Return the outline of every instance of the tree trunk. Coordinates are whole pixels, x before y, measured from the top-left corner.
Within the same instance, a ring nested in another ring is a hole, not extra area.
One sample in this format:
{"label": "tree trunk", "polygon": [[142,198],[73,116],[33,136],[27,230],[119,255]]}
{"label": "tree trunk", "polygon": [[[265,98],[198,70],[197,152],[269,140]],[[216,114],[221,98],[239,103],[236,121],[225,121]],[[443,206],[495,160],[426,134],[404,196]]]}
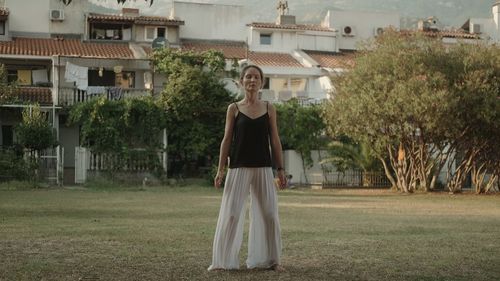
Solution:
{"label": "tree trunk", "polygon": [[306,167],[303,154],[304,153],[300,152],[301,160],[302,160],[302,164],[303,172],[306,183],[307,184],[309,184],[309,181],[307,177],[306,171]]}

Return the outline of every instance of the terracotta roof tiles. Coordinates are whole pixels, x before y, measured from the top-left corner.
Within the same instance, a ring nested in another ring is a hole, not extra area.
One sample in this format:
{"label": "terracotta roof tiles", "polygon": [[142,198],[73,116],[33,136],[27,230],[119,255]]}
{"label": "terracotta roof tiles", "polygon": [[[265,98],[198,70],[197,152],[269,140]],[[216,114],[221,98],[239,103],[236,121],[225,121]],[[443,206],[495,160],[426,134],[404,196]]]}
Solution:
{"label": "terracotta roof tiles", "polygon": [[256,52],[249,52],[249,58],[251,62],[257,65],[262,66],[285,67],[305,67],[297,61],[290,54],[282,53],[278,53]]}
{"label": "terracotta roof tiles", "polygon": [[355,63],[354,59],[356,54],[355,52],[332,52],[316,51],[304,50],[304,52],[316,61],[321,67],[334,68],[350,68],[354,67]]}
{"label": "terracotta roof tiles", "polygon": [[133,52],[129,49],[128,44],[116,43],[88,43],[75,39],[62,39],[40,38],[15,38],[11,41],[0,41],[0,54],[7,55],[45,56],[51,56],[56,55],[82,57],[103,58],[134,58]]}
{"label": "terracotta roof tiles", "polygon": [[52,105],[52,97],[51,90],[50,88],[36,87],[19,87],[16,94],[17,98],[24,102],[36,102],[40,104],[41,105]]}
{"label": "terracotta roof tiles", "polygon": [[130,16],[120,15],[104,14],[100,14],[90,13],[87,17],[88,21],[93,22],[126,22],[138,24],[166,25],[184,25],[184,21],[178,20],[170,19],[166,17],[150,16]]}
{"label": "terracotta roof tiles", "polygon": [[472,34],[467,32],[463,30],[436,30],[438,31],[430,30],[419,31],[411,30],[401,30],[402,35],[409,35],[417,33],[420,33],[426,36],[431,37],[441,37],[452,38],[473,39],[480,39],[480,38],[479,34]]}
{"label": "terracotta roof tiles", "polygon": [[244,42],[219,42],[215,43],[205,42],[187,42],[183,43],[181,49],[184,50],[192,50],[197,52],[201,52],[210,50],[214,50],[222,52],[225,58],[230,59],[236,58],[237,59],[242,59],[246,57],[246,48]]}
{"label": "terracotta roof tiles", "polygon": [[247,26],[248,26],[256,28],[277,29],[299,30],[318,31],[333,32],[334,30],[330,28],[315,24],[284,24],[282,25],[274,23],[265,23],[253,22],[255,23],[247,24]]}

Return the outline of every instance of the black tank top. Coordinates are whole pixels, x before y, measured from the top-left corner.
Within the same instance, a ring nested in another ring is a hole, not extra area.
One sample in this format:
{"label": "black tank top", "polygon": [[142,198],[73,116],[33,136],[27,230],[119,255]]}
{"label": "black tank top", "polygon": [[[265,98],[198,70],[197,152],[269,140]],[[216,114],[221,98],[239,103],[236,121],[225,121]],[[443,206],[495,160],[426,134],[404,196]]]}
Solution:
{"label": "black tank top", "polygon": [[[261,116],[253,119],[241,112],[235,102],[238,112],[234,123],[230,157],[229,168],[250,167],[272,167],[272,163],[270,149],[270,138],[269,117],[268,110]],[[268,109],[268,104],[266,106]]]}

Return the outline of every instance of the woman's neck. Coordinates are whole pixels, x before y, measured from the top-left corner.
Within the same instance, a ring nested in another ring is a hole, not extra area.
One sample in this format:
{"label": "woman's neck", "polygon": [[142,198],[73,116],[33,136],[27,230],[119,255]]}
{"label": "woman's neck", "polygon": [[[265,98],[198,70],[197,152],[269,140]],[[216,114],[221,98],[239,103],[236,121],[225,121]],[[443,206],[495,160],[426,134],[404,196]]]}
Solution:
{"label": "woman's neck", "polygon": [[243,100],[244,103],[250,104],[254,104],[258,102],[259,101],[258,96],[258,92],[246,92],[245,94],[245,98]]}

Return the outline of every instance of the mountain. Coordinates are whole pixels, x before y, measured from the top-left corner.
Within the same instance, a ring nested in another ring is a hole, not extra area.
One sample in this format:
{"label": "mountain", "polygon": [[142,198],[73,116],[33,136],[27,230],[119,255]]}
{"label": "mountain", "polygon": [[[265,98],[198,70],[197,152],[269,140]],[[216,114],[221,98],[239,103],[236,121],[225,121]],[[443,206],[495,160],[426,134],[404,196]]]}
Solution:
{"label": "mountain", "polygon": [[[418,20],[433,16],[438,18],[442,25],[447,26],[460,27],[469,18],[491,18],[491,8],[495,0],[419,0],[415,1],[403,0],[288,0],[290,14],[297,16],[297,22],[308,23],[318,23],[321,21],[328,10],[352,10],[356,11],[391,12],[399,12],[401,19],[401,28],[410,28],[415,27]],[[217,4],[232,4],[246,6],[254,16],[255,21],[274,21],[277,15],[276,6],[277,0],[221,0],[181,0],[185,2],[212,3]],[[172,4],[172,0],[155,0],[151,7],[143,1],[129,1],[124,6],[116,3],[116,0],[89,0],[95,4],[97,9],[100,7],[108,9],[121,9],[121,7],[136,7],[140,9],[141,13],[162,16],[167,16],[170,12]]]}

